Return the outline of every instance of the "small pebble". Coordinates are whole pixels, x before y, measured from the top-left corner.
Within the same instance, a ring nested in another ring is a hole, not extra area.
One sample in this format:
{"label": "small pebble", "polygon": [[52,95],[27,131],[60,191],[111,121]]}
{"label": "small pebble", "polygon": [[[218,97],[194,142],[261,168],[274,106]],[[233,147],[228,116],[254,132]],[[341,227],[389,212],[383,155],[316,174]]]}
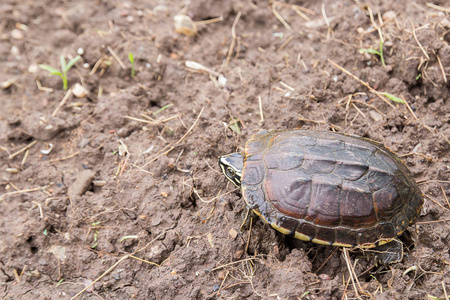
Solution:
{"label": "small pebble", "polygon": [[72,93],[78,98],[82,98],[86,96],[87,94],[87,90],[81,84],[77,83],[76,83],[72,89]]}
{"label": "small pebble", "polygon": [[22,31],[18,29],[13,29],[10,34],[12,38],[18,40],[22,40],[24,38],[24,34],[23,31]]}
{"label": "small pebble", "polygon": [[224,271],[219,271],[218,274],[218,278],[219,280],[223,280],[224,279],[226,275]]}
{"label": "small pebble", "polygon": [[325,274],[320,274],[319,277],[320,278],[323,280],[330,280],[331,279],[329,275]]}
{"label": "small pebble", "polygon": [[213,286],[213,291],[216,292],[219,290],[220,286],[216,284],[216,285]]}
{"label": "small pebble", "polygon": [[30,66],[29,64],[28,71],[30,73],[37,73],[39,69],[37,65],[35,64],[31,64]]}
{"label": "small pebble", "polygon": [[220,74],[218,78],[218,83],[219,87],[223,87],[222,88],[226,86],[227,80],[227,78],[221,74]]}
{"label": "small pebble", "polygon": [[234,228],[232,228],[229,230],[229,234],[232,239],[235,239],[237,237],[238,233]]}
{"label": "small pebble", "polygon": [[197,26],[189,16],[183,15],[176,15],[174,18],[175,32],[183,34],[187,36],[194,36],[196,35],[198,30]]}
{"label": "small pebble", "polygon": [[85,52],[83,48],[82,49],[81,47],[77,49],[77,54],[81,56],[84,55]]}
{"label": "small pebble", "polygon": [[376,122],[378,122],[382,120],[383,118],[383,116],[377,112],[372,110],[368,112],[370,113],[369,114],[372,119]]}
{"label": "small pebble", "polygon": [[156,16],[163,15],[163,14],[167,16],[169,14],[169,10],[166,6],[162,5],[158,5],[153,8],[153,14]]}
{"label": "small pebble", "polygon": [[89,63],[84,63],[83,66],[83,68],[87,69],[91,67],[90,66]]}
{"label": "small pebble", "polygon": [[389,11],[385,12],[382,16],[383,20],[387,22],[395,20],[396,14],[394,11]]}
{"label": "small pebble", "polygon": [[20,54],[20,52],[17,46],[12,46],[10,51],[12,55],[16,56]]}

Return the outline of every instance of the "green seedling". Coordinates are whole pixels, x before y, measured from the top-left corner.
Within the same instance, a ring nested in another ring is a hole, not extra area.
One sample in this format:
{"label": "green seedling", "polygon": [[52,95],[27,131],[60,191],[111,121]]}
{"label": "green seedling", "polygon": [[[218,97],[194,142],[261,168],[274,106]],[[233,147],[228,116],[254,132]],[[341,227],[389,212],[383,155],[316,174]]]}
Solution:
{"label": "green seedling", "polygon": [[239,124],[240,124],[240,120],[235,118],[231,117],[228,125],[231,130],[239,135],[241,132]]}
{"label": "green seedling", "polygon": [[63,82],[63,90],[67,90],[68,85],[67,80],[67,73],[71,68],[81,57],[79,55],[72,59],[67,63],[63,55],[61,55],[60,59],[61,71],[48,65],[40,64],[38,66],[43,69],[47,71],[52,75],[56,75],[60,76]]}
{"label": "green seedling", "polygon": [[380,94],[395,102],[405,104],[405,101],[402,99],[389,93],[384,92]]}
{"label": "green seedling", "polygon": [[383,42],[381,39],[380,42],[379,51],[374,49],[359,49],[359,52],[362,53],[367,53],[374,54],[380,56],[381,62],[384,68],[385,67],[386,67],[384,59],[383,50]]}
{"label": "green seedling", "polygon": [[98,243],[98,233],[100,232],[96,231],[94,234],[94,242],[95,242],[91,247],[91,249],[93,249],[97,247]]}
{"label": "green seedling", "polygon": [[57,288],[60,284],[62,284],[64,280],[64,279],[60,279],[56,285]]}
{"label": "green seedling", "polygon": [[153,111],[153,115],[155,115],[155,116],[160,113],[169,108],[173,106],[173,104],[168,104],[166,105],[154,112]]}
{"label": "green seedling", "polygon": [[131,64],[132,69],[131,72],[131,76],[134,77],[135,77],[135,64],[134,57],[133,53],[130,52],[128,55],[128,58]]}

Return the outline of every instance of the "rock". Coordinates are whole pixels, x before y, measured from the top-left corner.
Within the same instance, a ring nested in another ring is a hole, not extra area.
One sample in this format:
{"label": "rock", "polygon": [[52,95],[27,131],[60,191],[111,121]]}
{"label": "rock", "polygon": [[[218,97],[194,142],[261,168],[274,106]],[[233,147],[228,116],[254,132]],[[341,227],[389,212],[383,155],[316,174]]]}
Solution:
{"label": "rock", "polygon": [[383,118],[383,116],[377,112],[372,110],[370,110],[369,113],[370,117],[376,122],[378,122],[382,120]]}
{"label": "rock", "polygon": [[196,35],[198,30],[196,25],[190,17],[185,15],[176,15],[174,18],[175,32],[183,34],[187,36],[194,36]]}
{"label": "rock", "polygon": [[82,98],[86,96],[88,92],[87,89],[80,84],[78,83],[77,83],[73,86],[72,91],[72,93],[78,98]]}
{"label": "rock", "polygon": [[68,195],[70,199],[73,199],[74,197],[83,195],[86,191],[90,189],[92,182],[94,178],[95,174],[93,171],[89,170],[85,170],[78,174],[77,178],[73,184],[69,187],[68,191]]}
{"label": "rock", "polygon": [[16,40],[22,40],[24,37],[24,35],[22,31],[18,29],[13,29],[11,32],[11,37]]}

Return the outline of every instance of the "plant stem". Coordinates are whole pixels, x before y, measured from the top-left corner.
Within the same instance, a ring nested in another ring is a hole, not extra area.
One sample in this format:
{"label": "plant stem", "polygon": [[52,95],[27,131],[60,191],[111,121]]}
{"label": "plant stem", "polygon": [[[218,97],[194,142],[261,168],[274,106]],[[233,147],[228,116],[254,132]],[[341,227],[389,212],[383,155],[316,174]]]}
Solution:
{"label": "plant stem", "polygon": [[63,89],[66,90],[67,90],[68,86],[67,77],[67,73],[63,72],[63,75],[61,77],[63,81]]}
{"label": "plant stem", "polygon": [[386,68],[385,60],[384,62],[383,47],[383,42],[384,41],[380,40],[380,52],[379,50],[380,54],[381,62],[384,68],[385,66]]}

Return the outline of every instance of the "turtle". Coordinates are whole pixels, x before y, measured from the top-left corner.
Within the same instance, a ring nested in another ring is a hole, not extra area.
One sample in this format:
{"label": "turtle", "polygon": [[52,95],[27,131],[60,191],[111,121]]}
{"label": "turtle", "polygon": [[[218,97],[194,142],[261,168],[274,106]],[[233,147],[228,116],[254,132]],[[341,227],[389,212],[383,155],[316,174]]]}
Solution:
{"label": "turtle", "polygon": [[[283,234],[303,241],[343,247],[374,248],[395,241],[398,236],[417,220],[424,202],[424,197],[411,173],[398,156],[381,143],[362,137],[339,133],[296,129],[290,130],[260,131],[246,142],[244,152],[233,153],[219,157],[219,165],[225,176],[235,185],[241,189],[242,196],[248,207],[264,221]],[[379,258],[385,263],[393,263],[403,256],[396,255]],[[396,249],[393,254],[403,249],[401,245],[391,246]]]}

